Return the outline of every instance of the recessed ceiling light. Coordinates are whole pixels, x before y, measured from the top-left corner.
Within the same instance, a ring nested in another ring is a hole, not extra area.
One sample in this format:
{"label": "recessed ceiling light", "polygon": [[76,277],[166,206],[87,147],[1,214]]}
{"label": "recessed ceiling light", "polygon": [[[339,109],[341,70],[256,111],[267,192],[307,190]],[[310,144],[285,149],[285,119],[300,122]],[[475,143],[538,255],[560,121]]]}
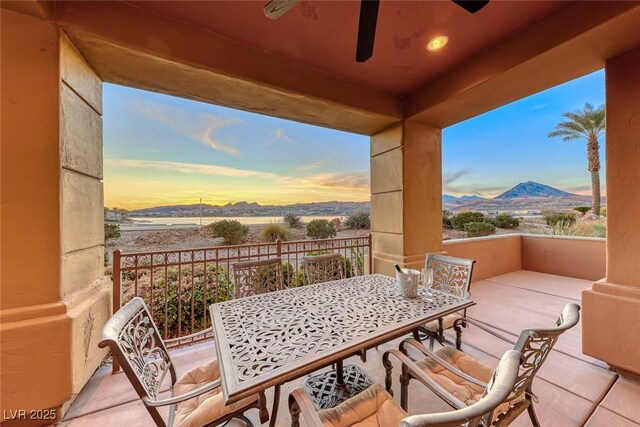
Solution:
{"label": "recessed ceiling light", "polygon": [[427,46],[427,50],[430,51],[436,51],[442,49],[448,42],[448,37],[446,36],[437,36],[428,42]]}

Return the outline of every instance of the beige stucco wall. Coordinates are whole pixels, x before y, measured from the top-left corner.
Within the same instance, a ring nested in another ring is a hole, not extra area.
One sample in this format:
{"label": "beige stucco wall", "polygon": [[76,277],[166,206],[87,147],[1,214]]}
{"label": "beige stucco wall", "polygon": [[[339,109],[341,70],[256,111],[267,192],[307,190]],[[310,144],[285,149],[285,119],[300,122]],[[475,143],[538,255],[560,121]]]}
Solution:
{"label": "beige stucco wall", "polygon": [[474,259],[476,262],[474,266],[473,277],[474,281],[488,278],[504,274],[522,269],[521,258],[521,238],[519,234],[463,239],[449,240],[443,242],[443,249],[447,255],[461,258]]}
{"label": "beige stucco wall", "polygon": [[59,176],[60,172],[59,145],[59,33],[54,25],[1,9],[1,121],[1,199],[1,249],[2,253],[0,331],[1,337],[0,410],[17,409],[41,409],[59,406],[71,397],[70,324],[65,305],[60,301],[60,205]]}
{"label": "beige stucco wall", "polygon": [[522,235],[522,268],[526,270],[535,271],[557,275],[592,280],[599,280],[605,277],[606,239],[559,236]]}
{"label": "beige stucco wall", "polygon": [[0,374],[1,411],[56,408],[61,416],[63,407],[79,391],[104,357],[106,351],[97,349],[101,326],[110,314],[111,284],[104,276],[103,259],[103,227],[101,82],[65,36],[52,23],[2,9],[2,150],[1,239],[2,249],[0,325],[2,359]]}
{"label": "beige stucco wall", "polygon": [[111,315],[111,281],[104,277],[103,179],[102,118],[102,82],[65,34],[61,34],[60,53],[60,186],[61,274],[61,295],[71,322],[71,356],[72,394],[77,394],[106,355],[106,350],[97,348],[101,327]]}
{"label": "beige stucco wall", "polygon": [[393,275],[393,263],[408,267],[419,267],[424,261],[425,253],[441,251],[441,133],[439,129],[415,122],[407,121],[397,124],[371,137],[371,223],[373,251],[373,270],[379,273]]}
{"label": "beige stucco wall", "polygon": [[583,291],[582,345],[584,353],[603,360],[618,370],[640,375],[640,285],[640,70],[640,47],[634,50],[607,61],[606,68],[607,142],[606,148],[607,180],[607,248],[606,279],[594,284],[591,289]]}

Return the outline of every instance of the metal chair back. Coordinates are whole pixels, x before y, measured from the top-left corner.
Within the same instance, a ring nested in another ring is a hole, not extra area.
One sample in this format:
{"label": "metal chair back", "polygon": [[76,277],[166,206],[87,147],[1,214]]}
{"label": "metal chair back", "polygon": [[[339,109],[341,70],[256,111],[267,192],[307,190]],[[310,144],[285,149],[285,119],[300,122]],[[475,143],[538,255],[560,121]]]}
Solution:
{"label": "metal chair back", "polygon": [[522,331],[513,349],[521,353],[521,366],[520,373],[513,389],[513,395],[517,395],[525,391],[531,394],[531,388],[533,380],[535,376],[551,351],[560,336],[566,331],[572,328],[579,322],[580,316],[580,306],[576,304],[571,303],[564,306],[563,310],[556,322],[554,327],[548,328],[528,329]]}
{"label": "metal chair back", "polygon": [[[177,379],[175,369],[165,344],[143,300],[139,297],[135,297],[114,314],[103,327],[100,348],[109,347],[114,358],[118,360],[123,370],[140,398],[155,401],[159,400],[160,387],[168,373],[170,375],[172,387]],[[162,426],[167,425],[156,407],[145,406],[157,425]]]}
{"label": "metal chair back", "polygon": [[515,350],[509,350],[503,355],[490,380],[481,399],[477,402],[464,408],[448,412],[409,416],[401,422],[400,427],[458,427],[462,426],[475,427],[481,425],[490,425],[492,413],[498,406],[507,400],[514,386],[518,373],[521,354]]}
{"label": "metal chair back", "polygon": [[344,275],[340,254],[336,253],[329,253],[331,254],[311,255],[305,256],[303,259],[303,263],[307,279],[307,284],[313,284],[343,279]]}
{"label": "metal chair back", "polygon": [[433,284],[431,288],[435,290],[455,295],[459,297],[466,298],[470,298],[470,287],[475,260],[447,256],[434,254],[426,254],[425,268],[433,268]]}
{"label": "metal chair back", "polygon": [[280,290],[282,289],[282,262],[280,257],[261,260],[257,260],[236,262],[232,264],[234,276],[235,294],[235,298],[240,298]]}

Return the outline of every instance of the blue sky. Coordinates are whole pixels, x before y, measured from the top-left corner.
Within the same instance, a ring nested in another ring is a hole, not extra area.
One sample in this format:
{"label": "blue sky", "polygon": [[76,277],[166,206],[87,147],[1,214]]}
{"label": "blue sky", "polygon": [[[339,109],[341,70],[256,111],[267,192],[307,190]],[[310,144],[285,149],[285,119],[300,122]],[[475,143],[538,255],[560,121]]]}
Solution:
{"label": "blue sky", "polygon": [[[550,138],[546,136],[562,118],[562,112],[579,110],[586,101],[597,106],[605,103],[604,69],[583,77],[528,97],[443,130],[443,192],[454,195],[473,194],[484,196],[495,196],[520,182],[535,181],[575,193],[590,194],[590,176],[587,170],[586,142],[581,140],[564,142],[559,138]],[[602,166],[601,177],[603,189],[605,185],[604,162],[604,137],[600,141]]]}
{"label": "blue sky", "polygon": [[[282,204],[317,201],[369,199],[369,137],[362,136],[116,85],[104,84],[104,101],[105,206],[133,209],[154,205],[197,203],[201,196],[206,203],[219,204],[244,200],[264,204]],[[587,101],[597,105],[604,103],[604,71],[599,71],[458,124],[443,131],[443,192],[454,195],[471,194],[494,196],[520,182],[532,180],[570,191],[588,194],[590,181],[586,166],[585,142],[581,141],[565,143],[558,139],[550,139],[545,136],[561,118],[562,112],[577,110]]]}

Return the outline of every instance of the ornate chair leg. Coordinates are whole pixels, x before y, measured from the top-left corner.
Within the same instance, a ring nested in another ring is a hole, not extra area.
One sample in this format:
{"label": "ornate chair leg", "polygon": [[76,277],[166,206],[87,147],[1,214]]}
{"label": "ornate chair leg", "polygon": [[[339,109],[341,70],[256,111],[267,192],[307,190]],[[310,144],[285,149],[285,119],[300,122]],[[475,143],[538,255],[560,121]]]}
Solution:
{"label": "ornate chair leg", "polygon": [[461,350],[462,340],[462,335],[463,329],[467,326],[465,322],[460,319],[459,319],[455,321],[453,326],[456,334],[456,349]]}
{"label": "ornate chair leg", "polygon": [[367,351],[366,349],[362,349],[360,352],[360,357],[362,362],[365,363],[367,362]]}
{"label": "ornate chair leg", "polygon": [[530,403],[527,409],[529,415],[531,419],[532,425],[535,427],[540,427],[541,425],[534,410],[533,401],[530,401]]}
{"label": "ornate chair leg", "polygon": [[385,387],[387,392],[393,397],[392,382],[392,376],[393,366],[391,362],[388,357],[389,353],[385,352],[382,358],[382,363],[385,370]]}
{"label": "ornate chair leg", "polygon": [[267,405],[266,398],[264,391],[258,393],[259,413],[259,418],[261,423],[263,424],[269,421],[269,414],[268,410],[266,406]]}
{"label": "ornate chair leg", "polygon": [[401,407],[406,411],[408,411],[408,392],[409,384],[411,377],[403,363],[402,370],[400,377],[401,393]]}
{"label": "ornate chair leg", "polygon": [[292,399],[290,399],[289,404],[289,410],[291,418],[291,427],[299,427],[300,425],[299,420],[300,412],[301,412],[299,407],[297,403]]}
{"label": "ornate chair leg", "polygon": [[413,330],[413,337],[416,341],[421,342],[420,335],[420,333],[419,328],[417,328]]}

